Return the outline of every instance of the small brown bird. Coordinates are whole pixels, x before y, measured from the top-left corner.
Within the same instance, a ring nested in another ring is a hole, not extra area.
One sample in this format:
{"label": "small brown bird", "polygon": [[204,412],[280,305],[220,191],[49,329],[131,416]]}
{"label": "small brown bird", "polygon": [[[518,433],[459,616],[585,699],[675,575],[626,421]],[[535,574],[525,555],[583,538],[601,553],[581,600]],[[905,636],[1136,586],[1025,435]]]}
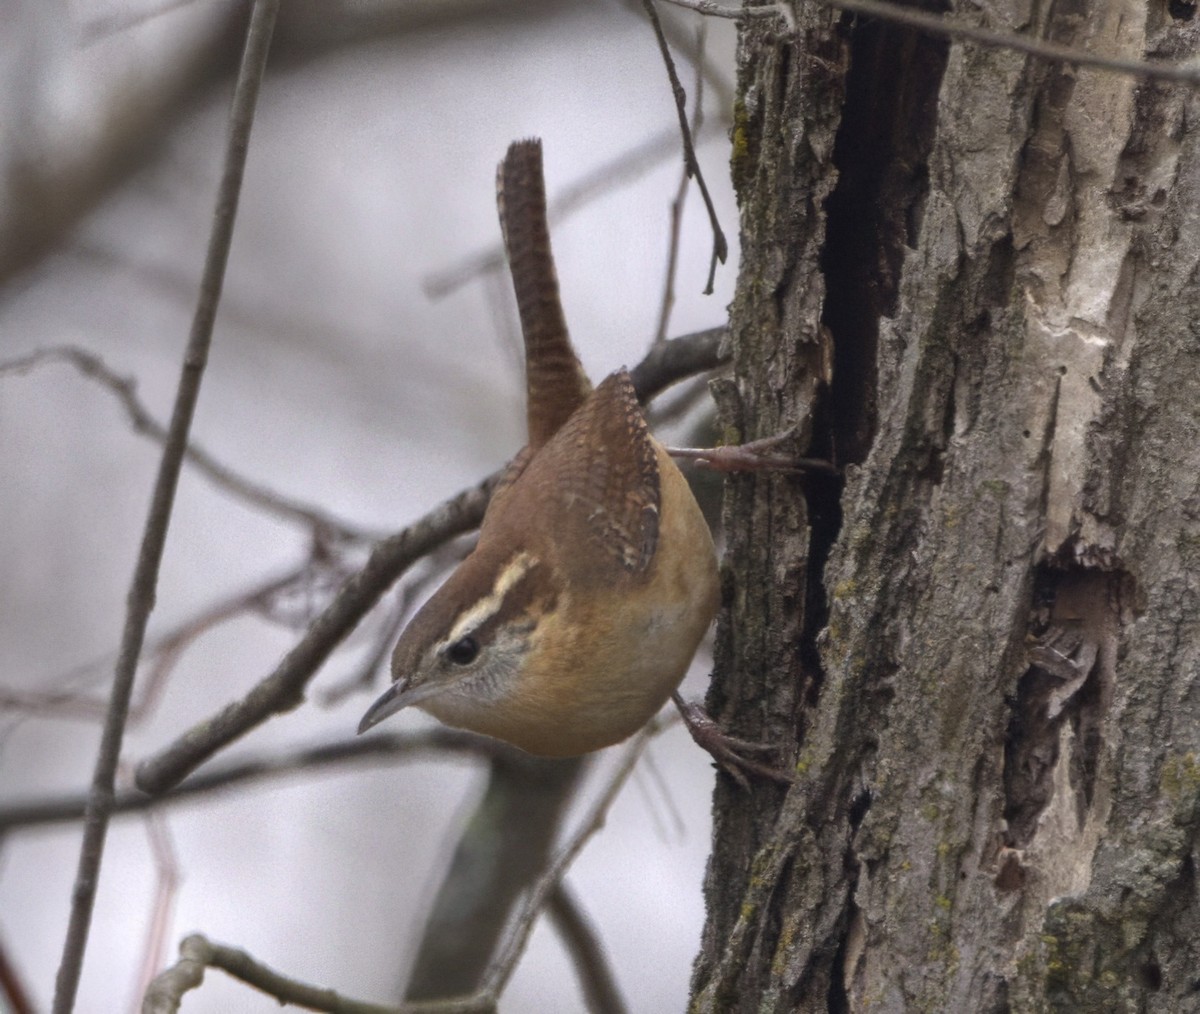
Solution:
{"label": "small brown bird", "polygon": [[534,754],[575,756],[619,742],[643,726],[674,693],[718,607],[717,561],[709,529],[683,475],[647,428],[629,376],[623,369],[592,390],[571,345],[560,304],[547,224],[540,141],[513,143],[497,173],[500,216],[525,340],[529,443],[509,467],[485,514],[477,547],[418,612],[400,638],[393,656],[394,683],[365,714],[359,732],[412,704],[448,724],[502,739]]}

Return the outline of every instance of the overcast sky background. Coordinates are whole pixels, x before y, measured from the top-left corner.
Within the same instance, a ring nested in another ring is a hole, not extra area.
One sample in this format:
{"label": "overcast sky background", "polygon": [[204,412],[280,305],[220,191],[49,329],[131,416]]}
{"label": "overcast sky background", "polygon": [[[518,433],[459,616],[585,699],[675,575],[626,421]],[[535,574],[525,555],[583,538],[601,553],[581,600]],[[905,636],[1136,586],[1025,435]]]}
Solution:
{"label": "overcast sky background", "polygon": [[[429,277],[498,242],[493,170],[511,139],[542,136],[551,201],[575,181],[675,128],[675,110],[653,36],[642,15],[613,0],[495,8],[485,20],[426,3],[422,26],[271,66],[261,96],[225,291],[193,436],[225,464],[362,525],[391,531],[498,466],[522,444],[522,391],[510,326],[478,280],[435,302],[422,289]],[[182,875],[168,937],[169,957],[188,931],[242,947],[277,969],[361,998],[392,1001],[456,830],[481,786],[473,765],[431,762],[296,778],[170,810],[166,821]],[[65,673],[114,650],[157,460],[157,446],[132,433],[110,395],[61,364],[0,380],[0,686],[26,691],[59,687]],[[0,359],[68,343],[99,353],[116,373],[136,377],[140,396],[160,419],[167,419],[190,321],[220,166],[230,85],[228,78],[174,123],[154,157],[115,188],[55,252],[0,288]],[[650,747],[657,778],[641,771],[568,878],[602,935],[632,1011],[682,1010],[703,914],[700,890],[709,833],[710,762],[677,728]],[[90,28],[144,9],[127,4],[1,0],[0,107],[6,215],[18,200],[19,167],[68,165],[97,142],[124,104],[144,100],[231,5],[201,0],[87,44]],[[567,316],[583,361],[594,379],[642,357],[656,326],[680,156],[675,150],[554,226],[554,241]],[[185,469],[163,567],[152,636],[243,587],[295,564],[306,552],[306,533],[244,506]],[[49,1007],[77,856],[77,828],[17,831],[0,842],[0,938],[39,1006]],[[144,821],[125,817],[112,826],[77,1010],[130,1011],[157,879]],[[244,617],[205,636],[182,658],[153,716],[129,730],[123,755],[133,764],[253,685],[293,643],[296,634]],[[734,249],[711,297],[702,296],[712,236],[694,188],[685,215],[673,335],[723,323],[735,276],[737,221],[728,179],[727,111],[710,87],[702,162]],[[4,802],[81,789],[89,778],[99,729],[92,721],[0,713],[0,792]],[[501,1008],[511,1012],[581,1010],[573,975],[553,932],[541,926]],[[253,732],[225,760],[349,736],[371,697],[359,695],[328,711],[312,703]],[[188,1013],[279,1010],[274,1002],[214,972],[183,1004]],[[709,56],[728,86],[732,81],[731,31],[710,25]],[[333,662],[313,683],[314,694],[345,675],[349,662]],[[405,713],[394,727],[417,728],[425,718]],[[698,697],[706,671],[697,671],[686,688]],[[663,13],[693,32],[696,18]]]}

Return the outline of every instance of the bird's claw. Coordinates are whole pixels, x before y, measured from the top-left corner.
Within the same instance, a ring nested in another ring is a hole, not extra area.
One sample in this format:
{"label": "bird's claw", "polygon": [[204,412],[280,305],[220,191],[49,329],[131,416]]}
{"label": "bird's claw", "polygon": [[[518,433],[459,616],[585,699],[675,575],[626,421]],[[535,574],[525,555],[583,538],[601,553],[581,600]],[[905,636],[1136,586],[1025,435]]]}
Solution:
{"label": "bird's claw", "polygon": [[794,779],[789,773],[745,756],[751,753],[768,753],[778,751],[777,745],[744,740],[724,733],[700,704],[685,702],[677,691],[672,697],[694,741],[714,758],[719,767],[732,777],[746,791],[751,787],[746,776],[750,774],[783,784],[791,784]]}

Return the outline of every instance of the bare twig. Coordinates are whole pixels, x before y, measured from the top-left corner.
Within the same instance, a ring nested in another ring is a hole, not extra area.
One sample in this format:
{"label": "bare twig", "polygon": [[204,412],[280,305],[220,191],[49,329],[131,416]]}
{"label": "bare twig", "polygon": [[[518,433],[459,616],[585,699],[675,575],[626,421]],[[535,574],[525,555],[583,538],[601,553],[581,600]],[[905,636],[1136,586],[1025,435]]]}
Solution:
{"label": "bare twig", "polygon": [[[172,669],[186,649],[203,634],[249,610],[267,614],[269,600],[301,581],[312,566],[312,558],[282,575],[266,579],[248,590],[237,592],[212,605],[144,646],[142,664],[148,667],[146,675],[140,682],[140,697],[130,703],[126,726],[133,727],[152,714]],[[43,691],[22,691],[0,686],[0,708],[52,713],[56,718],[103,719],[106,704],[101,698],[84,695],[75,688],[93,681],[93,671],[98,676],[105,665],[112,666],[111,655],[101,660],[90,662],[43,682],[56,688]]]}
{"label": "bare twig", "polygon": [[[672,832],[676,841],[682,840],[686,831],[686,825],[679,807],[665,779],[652,751],[647,751],[640,769],[641,778],[634,781],[640,791],[648,818],[654,825],[660,841],[672,841]],[[670,718],[682,721],[682,717],[675,708]],[[668,722],[660,718],[665,728]]]}
{"label": "bare twig", "polygon": [[540,913],[550,895],[589,839],[603,826],[609,809],[630,775],[650,739],[662,729],[658,722],[651,722],[632,739],[605,789],[566,846],[536,884],[515,923],[510,937],[491,965],[481,995],[497,1003],[515,968]]}
{"label": "bare twig", "polygon": [[[683,213],[690,177],[688,169],[685,164],[671,208],[667,265],[665,274],[664,289],[654,341],[659,342],[666,340],[671,315],[675,302],[675,281],[677,271]],[[703,123],[703,65],[705,50],[705,32],[702,23],[697,32],[697,48],[698,54],[694,87],[695,92],[691,129],[693,136],[698,136]]]}
{"label": "bare twig", "polygon": [[355,692],[369,690],[374,684],[376,673],[385,666],[398,634],[411,614],[413,606],[430,586],[434,582],[465,557],[473,544],[469,539],[458,542],[450,541],[425,556],[422,572],[406,582],[401,589],[396,602],[372,639],[370,652],[349,675],[334,685],[323,689],[318,699],[322,707],[333,707]]}
{"label": "bare twig", "polygon": [[693,333],[682,337],[654,344],[642,360],[629,372],[640,400],[644,403],[675,383],[729,362],[730,352],[722,347],[728,334],[724,326]]}
{"label": "bare twig", "polygon": [[[331,686],[323,688],[318,695],[318,702],[322,707],[332,708],[357,692],[368,690],[374,686],[376,673],[384,666],[394,644],[411,612],[411,604],[419,592],[420,582],[411,582],[404,586],[398,601],[392,606],[386,621],[378,630],[366,658],[361,661],[348,676]],[[432,578],[434,571],[427,575]]]}
{"label": "bare twig", "polygon": [[688,174],[696,179],[709,216],[713,235],[713,247],[708,278],[704,292],[712,294],[717,262],[724,263],[728,253],[727,241],[717,219],[715,208],[695,152],[686,110],[686,94],[680,82],[657,11],[652,0],[641,0],[651,22],[670,81],[677,111],[684,152],[684,160]]}
{"label": "bare twig", "polygon": [[655,720],[633,738],[605,788],[563,850],[537,882],[524,905],[501,952],[489,967],[483,988],[470,997],[390,1006],[383,1006],[345,998],[335,992],[287,978],[251,958],[246,952],[210,942],[200,935],[189,936],[180,944],[181,959],[152,982],[143,1003],[143,1014],[176,1014],[182,994],[201,985],[206,967],[217,967],[280,1000],[313,1010],[341,1014],[473,1014],[477,1012],[494,1012],[527,942],[539,914],[588,840],[603,826],[609,809],[630,775],[650,739],[665,727]]}
{"label": "bare twig", "polygon": [[11,195],[0,231],[0,287],[34,267],[65,241],[82,218],[142,166],[169,130],[177,128],[185,112],[232,71],[238,38],[244,35],[245,5],[218,5],[216,18],[190,32],[187,44],[156,74],[143,64],[132,69],[109,93],[113,100],[92,118],[86,131],[80,131],[71,150],[51,151],[33,139],[48,132],[40,130],[20,131],[20,120],[33,127],[46,113],[29,100],[37,91],[31,88],[23,110],[19,91],[6,111],[11,115],[15,104],[18,123],[8,121],[10,143],[6,147],[6,187]]}
{"label": "bare twig", "polygon": [[292,1004],[309,1010],[342,1014],[422,1014],[435,1011],[439,1014],[470,1014],[492,1010],[474,1000],[433,1004],[380,1005],[343,997],[333,990],[315,986],[281,975],[242,950],[211,942],[199,934],[192,934],[180,944],[180,960],[153,980],[143,1002],[142,1014],[174,1014],[178,1011],[183,994],[201,985],[206,967],[217,968],[275,998],[282,1004]]}
{"label": "bare twig", "polygon": [[139,787],[152,794],[162,793],[176,784],[203,761],[273,715],[289,712],[302,702],[304,690],[312,676],[393,583],[411,565],[447,540],[480,524],[491,490],[499,478],[499,471],[477,485],[444,502],[412,526],[376,544],[362,570],[352,575],[270,675],[258,683],[247,696],[231,703],[215,715],[196,726],[163,751],[138,765],[136,780]]}
{"label": "bare twig", "polygon": [[782,455],[771,455],[746,449],[748,445],[733,445],[709,448],[665,447],[670,456],[694,461],[698,465],[718,471],[749,471],[814,472],[826,475],[841,475],[841,470],[831,462],[823,459]]}
{"label": "bare twig", "polygon": [[[666,18],[663,22],[664,32],[671,47],[703,75],[706,83],[716,101],[719,118],[726,129],[731,126],[736,90],[732,81],[727,81],[714,62],[704,58],[694,45],[695,38],[684,18]],[[646,15],[639,0],[622,0],[622,4],[628,12],[640,20]]]}
{"label": "bare twig", "polygon": [[[363,529],[318,508],[284,496],[222,464],[200,446],[191,441],[185,451],[185,459],[216,486],[249,503],[288,521],[301,524],[324,536],[354,542],[367,542],[383,537],[381,532]],[[74,346],[41,349],[18,359],[0,362],[0,375],[26,372],[48,362],[64,362],[74,367],[87,378],[96,381],[115,396],[122,406],[134,430],[160,443],[166,442],[167,431],[137,398],[135,381],[112,371],[98,355]]]}
{"label": "bare twig", "polygon": [[[149,796],[135,789],[118,791],[113,799],[113,816],[135,815],[191,802],[199,798],[302,773],[370,764],[388,764],[422,760],[431,754],[488,759],[507,748],[490,739],[442,726],[414,732],[405,732],[358,737],[292,750],[275,756],[225,765],[193,776],[174,789],[159,796]],[[0,805],[0,835],[20,829],[77,821],[84,816],[86,794],[80,794]]]}
{"label": "bare twig", "polygon": [[759,17],[781,17],[789,20],[791,13],[785,2],[751,7],[745,6],[726,7],[711,0],[664,0],[672,5],[697,12],[707,16],[736,20],[748,20]]}
{"label": "bare twig", "polygon": [[[500,472],[438,506],[413,525],[377,544],[363,569],[352,576],[279,665],[244,698],[230,703],[220,712],[196,726],[158,754],[142,762],[137,771],[137,785],[148,793],[158,794],[174,786],[206,759],[273,715],[288,712],[300,703],[307,683],[340,642],[375,604],[391,584],[411,565],[450,538],[478,526]],[[721,364],[724,358],[720,348],[725,329],[719,328],[655,345],[631,373],[640,398],[647,398],[680,379]]]}
{"label": "bare twig", "polygon": [[160,814],[150,812],[146,817],[146,829],[153,855],[157,880],[153,910],[147,931],[146,940],[132,1010],[136,1011],[157,970],[162,965],[163,953],[179,884],[181,879],[181,871],[169,828]]}
{"label": "bare twig", "polygon": [[[929,34],[971,41],[985,46],[1022,52],[1040,59],[1137,77],[1178,82],[1193,85],[1200,84],[1200,67],[1192,60],[1182,62],[1150,61],[1098,55],[1074,47],[1017,34],[973,25],[937,14],[881,0],[813,0],[817,4],[919,29]],[[669,3],[706,15],[740,20],[766,16],[780,16],[794,29],[794,18],[788,2],[751,7],[726,7],[707,0],[663,0]]]}
{"label": "bare twig", "polygon": [[707,377],[698,376],[689,383],[681,386],[669,396],[658,400],[647,414],[647,421],[656,432],[663,427],[676,424],[693,412],[698,404],[703,403],[711,404]]}
{"label": "bare twig", "polygon": [[511,747],[497,751],[490,764],[487,784],[458,838],[426,918],[404,998],[411,1001],[469,994],[481,988],[491,960],[505,938],[505,930],[522,894],[535,884],[553,857],[559,827],[587,768],[587,758],[536,758]]}
{"label": "bare twig", "polygon": [[192,419],[198,397],[226,267],[256,101],[263,74],[279,0],[255,0],[231,110],[229,138],[196,311],[140,552],[129,595],[126,621],[114,677],[109,710],[95,766],[68,925],[53,1001],[53,1014],[69,1014],[73,1009],[87,940],[114,791],[115,777],[136,670],[155,594],[157,578]]}
{"label": "bare twig", "polygon": [[563,941],[575,965],[589,1014],[623,1014],[627,1009],[601,943],[586,913],[565,883],[560,881],[550,895],[547,905],[547,913]]}
{"label": "bare twig", "polygon": [[1025,36],[975,26],[938,15],[878,0],[815,0],[820,4],[920,29],[931,34],[969,40],[986,46],[1009,49],[1051,61],[1060,61],[1121,74],[1195,84],[1200,83],[1200,67],[1191,62],[1177,64],[1102,56],[1064,45]]}
{"label": "bare twig", "polygon": [[[677,150],[678,136],[675,128],[662,132],[594,169],[561,189],[549,205],[548,218],[552,226],[566,219],[575,211],[597,197],[638,178]],[[446,269],[426,276],[422,284],[423,291],[432,300],[443,298],[478,277],[505,271],[506,262],[502,244],[497,243],[469,255]],[[715,124],[697,136],[717,136],[724,128]],[[506,300],[511,298],[508,293],[509,281],[505,277],[503,289]]]}

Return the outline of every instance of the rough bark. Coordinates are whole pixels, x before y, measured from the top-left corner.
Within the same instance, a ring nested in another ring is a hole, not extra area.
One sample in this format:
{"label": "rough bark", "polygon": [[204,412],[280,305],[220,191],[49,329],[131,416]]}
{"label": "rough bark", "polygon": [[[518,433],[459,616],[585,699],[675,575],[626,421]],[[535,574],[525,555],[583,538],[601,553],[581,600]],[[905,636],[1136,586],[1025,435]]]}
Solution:
{"label": "rough bark", "polygon": [[[915,31],[805,8],[795,37],[749,21],[740,41],[733,170],[741,206],[743,263],[731,319],[736,381],[719,398],[732,435],[743,440],[798,425],[801,452],[832,455],[845,469],[844,484],[776,475],[738,478],[727,491],[728,564],[711,706],[737,733],[789,747],[797,779],[793,788],[717,786],[714,852],[706,882],[709,916],[693,979],[695,1011],[1200,1011],[1200,912],[1196,881],[1200,781],[1200,93],[920,36]],[[953,17],[1115,55],[1183,60],[1200,46],[1194,4],[1077,1],[1034,9],[1003,0],[984,9],[963,3]]]}

